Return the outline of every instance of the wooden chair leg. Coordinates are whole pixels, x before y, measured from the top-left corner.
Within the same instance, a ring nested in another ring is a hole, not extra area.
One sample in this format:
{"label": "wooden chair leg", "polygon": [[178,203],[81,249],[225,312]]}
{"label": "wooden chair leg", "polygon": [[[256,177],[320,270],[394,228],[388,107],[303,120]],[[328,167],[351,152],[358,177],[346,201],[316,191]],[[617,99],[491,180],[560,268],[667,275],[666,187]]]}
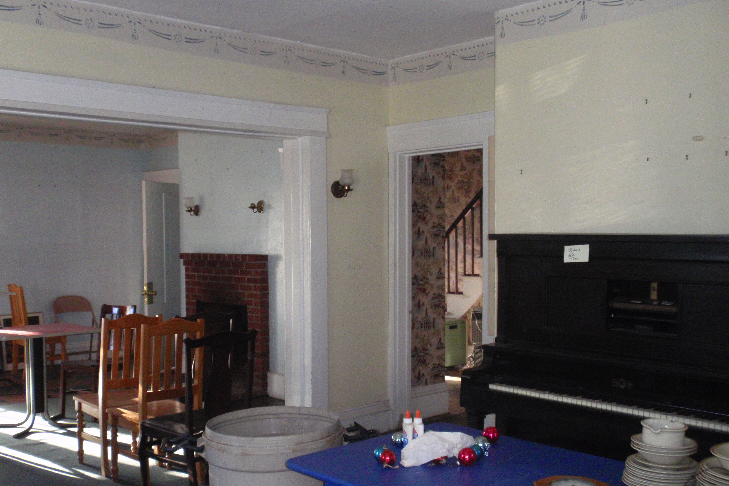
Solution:
{"label": "wooden chair leg", "polygon": [[187,464],[189,486],[198,486],[198,482],[197,465],[195,458],[195,453],[189,450],[185,450],[185,456]]}
{"label": "wooden chair leg", "polygon": [[[107,434],[107,430],[108,418],[106,414],[100,413],[98,418],[100,443],[101,449],[101,475],[104,477],[110,477],[109,458],[109,442]],[[112,430],[112,449],[114,445],[114,430]]]}
{"label": "wooden chair leg", "polygon": [[111,477],[114,482],[116,482],[118,478],[118,456],[119,452],[118,439],[118,425],[116,417],[110,417],[111,433]]}
{"label": "wooden chair leg", "polygon": [[149,486],[149,451],[150,445],[146,434],[140,434],[140,440],[138,456],[139,457],[140,469],[142,481],[142,486]]}
{"label": "wooden chair leg", "polygon": [[77,452],[78,458],[79,463],[83,464],[84,457],[83,442],[84,426],[85,428],[83,413],[81,404],[77,402],[76,406],[77,430],[77,434],[78,448]]}

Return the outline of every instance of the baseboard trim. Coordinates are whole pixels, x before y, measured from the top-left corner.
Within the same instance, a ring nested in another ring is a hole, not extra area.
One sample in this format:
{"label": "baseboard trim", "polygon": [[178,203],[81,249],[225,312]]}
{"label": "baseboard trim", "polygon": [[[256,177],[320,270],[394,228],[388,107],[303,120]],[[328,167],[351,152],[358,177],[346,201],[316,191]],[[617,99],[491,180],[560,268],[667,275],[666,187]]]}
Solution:
{"label": "baseboard trim", "polygon": [[[383,433],[398,427],[406,411],[392,410],[388,401],[382,401],[366,406],[348,409],[337,412],[343,426],[350,427],[355,421],[368,429],[375,429]],[[411,412],[414,416],[415,410],[420,410],[422,418],[427,418],[447,414],[449,410],[449,393],[447,384],[443,382],[434,385],[411,388]],[[393,419],[396,423],[393,428]]]}
{"label": "baseboard trim", "polygon": [[410,410],[412,414],[416,410],[420,410],[422,417],[425,418],[447,414],[449,410],[449,392],[446,382],[433,385],[417,387],[411,389],[411,407],[415,410]]}
{"label": "baseboard trim", "polygon": [[285,400],[285,377],[282,373],[270,372],[269,370],[268,375],[268,388],[267,392],[268,396],[276,399]]}
{"label": "baseboard trim", "polygon": [[391,417],[392,413],[388,401],[382,401],[369,405],[336,412],[340,419],[340,421],[344,427],[348,427],[352,425],[356,422],[368,429],[374,429],[383,433],[391,429]]}

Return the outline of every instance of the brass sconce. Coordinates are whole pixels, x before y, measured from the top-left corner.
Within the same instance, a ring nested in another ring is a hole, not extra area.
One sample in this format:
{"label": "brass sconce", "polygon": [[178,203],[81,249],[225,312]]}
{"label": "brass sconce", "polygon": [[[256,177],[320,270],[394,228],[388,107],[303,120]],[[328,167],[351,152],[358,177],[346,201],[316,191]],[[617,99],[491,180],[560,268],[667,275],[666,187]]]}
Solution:
{"label": "brass sconce", "polygon": [[195,216],[199,216],[200,210],[200,206],[195,204],[194,203],[194,198],[192,197],[185,197],[184,200],[185,210],[190,214]]}
{"label": "brass sconce", "polygon": [[341,169],[341,173],[339,181],[334,181],[331,187],[331,191],[335,198],[339,198],[346,197],[348,193],[352,191],[353,177],[353,169]]}
{"label": "brass sconce", "polygon": [[254,213],[263,213],[264,211],[264,200],[260,200],[256,203],[252,203],[249,207],[253,212]]}

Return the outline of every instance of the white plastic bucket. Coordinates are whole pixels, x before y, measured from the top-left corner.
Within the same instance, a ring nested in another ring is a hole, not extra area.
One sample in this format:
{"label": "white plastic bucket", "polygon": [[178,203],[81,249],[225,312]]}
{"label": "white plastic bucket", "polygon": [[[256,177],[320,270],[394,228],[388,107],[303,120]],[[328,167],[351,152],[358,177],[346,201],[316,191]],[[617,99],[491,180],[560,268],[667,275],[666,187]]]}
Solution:
{"label": "white plastic bucket", "polygon": [[304,407],[261,407],[231,412],[212,419],[207,423],[202,438],[197,442],[205,446],[202,455],[209,464],[210,486],[231,486],[244,485],[249,486],[292,486],[322,484],[309,477],[287,469],[285,463],[287,459],[342,445],[343,441],[343,429],[338,416],[327,411]]}

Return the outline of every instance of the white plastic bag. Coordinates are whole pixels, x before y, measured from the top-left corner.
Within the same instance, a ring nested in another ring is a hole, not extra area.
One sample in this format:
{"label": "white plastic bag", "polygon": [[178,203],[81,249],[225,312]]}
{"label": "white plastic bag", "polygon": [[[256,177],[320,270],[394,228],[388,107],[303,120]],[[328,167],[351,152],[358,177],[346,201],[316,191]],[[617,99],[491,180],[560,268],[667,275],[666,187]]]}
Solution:
{"label": "white plastic bag", "polygon": [[405,467],[418,466],[440,458],[446,456],[453,457],[457,457],[461,449],[474,445],[475,441],[474,437],[468,435],[460,432],[445,432],[427,431],[421,436],[410,442],[403,448],[401,456],[401,464]]}

